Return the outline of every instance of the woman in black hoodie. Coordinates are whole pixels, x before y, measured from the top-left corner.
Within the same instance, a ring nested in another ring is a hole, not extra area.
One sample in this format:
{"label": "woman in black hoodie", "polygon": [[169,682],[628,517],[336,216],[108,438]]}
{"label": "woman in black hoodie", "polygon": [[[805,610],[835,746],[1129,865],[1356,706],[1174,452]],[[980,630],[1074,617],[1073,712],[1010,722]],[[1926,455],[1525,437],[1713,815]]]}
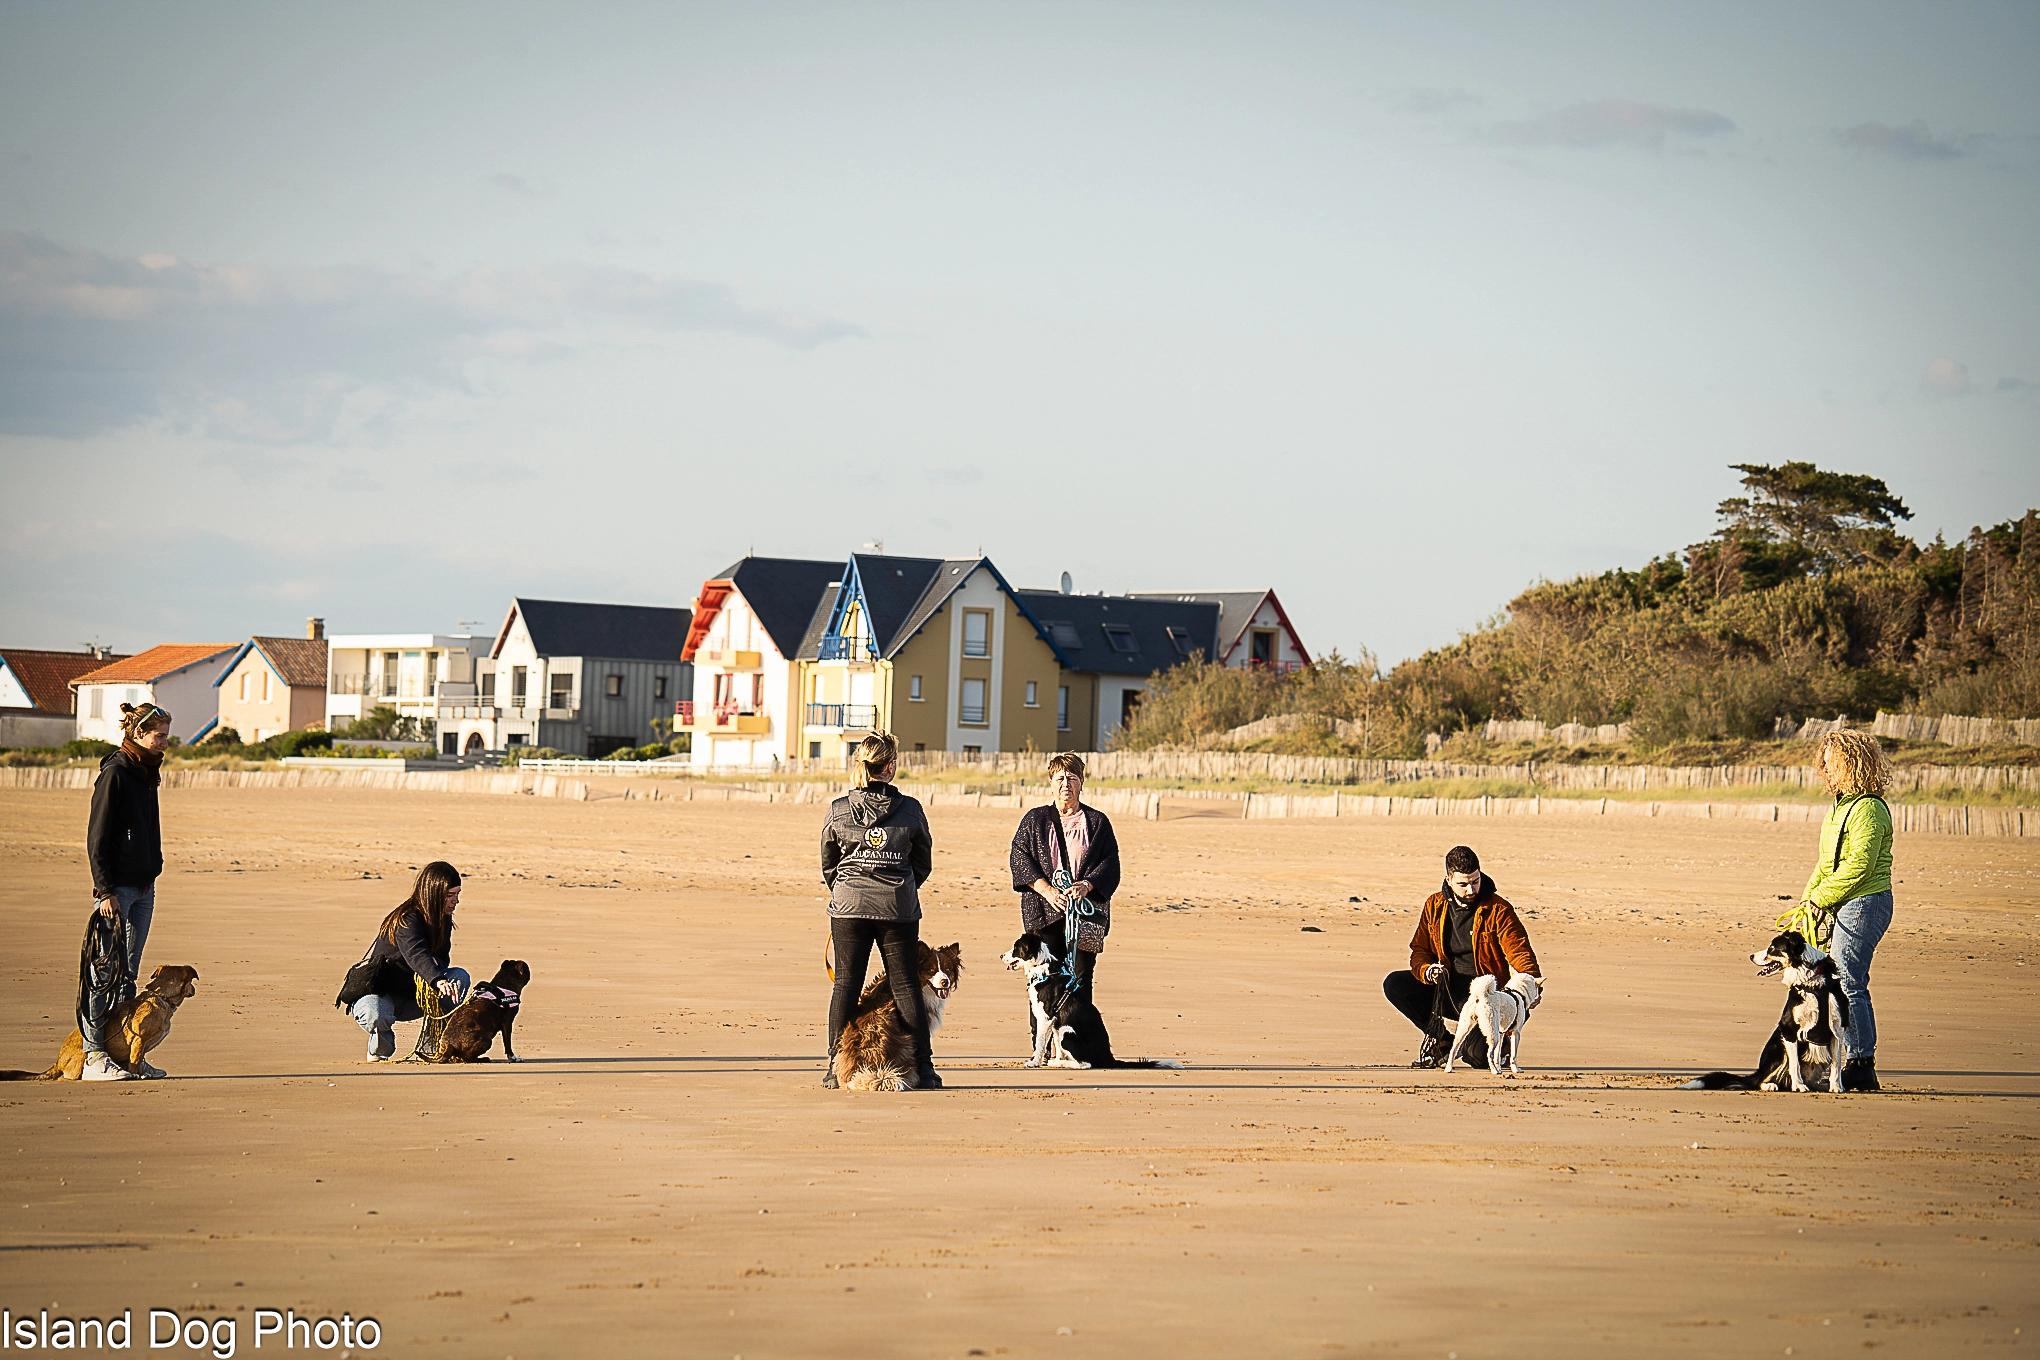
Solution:
{"label": "woman in black hoodie", "polygon": [[921,912],[918,890],[932,872],[932,837],[922,805],[893,786],[898,760],[898,742],[891,733],[875,732],[861,742],[855,754],[858,787],[832,803],[821,837],[821,875],[830,892],[828,908],[836,968],[828,1018],[828,1059],[822,1084],[835,1088],[834,1059],[841,1034],[861,993],[872,947],[879,947],[901,1021],[913,1030],[919,1090],[943,1085],[932,1067],[931,1039],[920,990],[918,941]]}
{"label": "woman in black hoodie", "polygon": [[[170,738],[172,714],[154,704],[120,704],[123,741],[102,760],[94,787],[88,823],[87,850],[95,912],[120,925],[128,966],[128,982],[119,1001],[132,998],[155,908],[155,884],[163,869],[158,797],[161,764]],[[102,1046],[99,1023],[81,1012],[79,1023],[84,1046],[84,1081],[164,1076],[163,1072],[145,1061],[132,1073],[112,1061]]]}

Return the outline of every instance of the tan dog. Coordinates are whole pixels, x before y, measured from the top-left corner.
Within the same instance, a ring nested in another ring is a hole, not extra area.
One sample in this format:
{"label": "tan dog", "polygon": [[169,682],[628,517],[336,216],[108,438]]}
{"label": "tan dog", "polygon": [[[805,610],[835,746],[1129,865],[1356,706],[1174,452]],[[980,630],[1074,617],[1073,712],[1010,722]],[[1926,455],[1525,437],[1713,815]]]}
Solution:
{"label": "tan dog", "polygon": [[[198,972],[193,966],[169,965],[153,968],[149,981],[132,1000],[119,1004],[110,1015],[103,1031],[103,1045],[110,1058],[137,1075],[145,1071],[144,1058],[167,1037],[174,1014],[183,1001],[194,995]],[[81,1034],[75,1027],[65,1039],[55,1064],[40,1074],[22,1071],[0,1071],[0,1080],[80,1080],[85,1056]]]}

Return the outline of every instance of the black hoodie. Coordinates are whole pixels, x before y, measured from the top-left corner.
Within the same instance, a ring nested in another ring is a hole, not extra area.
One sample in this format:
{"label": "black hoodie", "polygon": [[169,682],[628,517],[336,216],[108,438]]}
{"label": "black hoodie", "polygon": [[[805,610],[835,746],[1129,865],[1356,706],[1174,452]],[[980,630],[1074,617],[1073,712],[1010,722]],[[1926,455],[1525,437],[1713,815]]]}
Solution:
{"label": "black hoodie", "polygon": [[163,870],[158,797],[159,771],[148,768],[118,748],[102,760],[92,797],[87,836],[87,852],[95,898],[108,897],[115,887],[142,888],[151,885]]}
{"label": "black hoodie", "polygon": [[830,890],[830,916],[898,922],[918,921],[922,915],[917,891],[932,870],[932,837],[922,805],[889,784],[872,784],[833,801],[821,838],[822,879]]}

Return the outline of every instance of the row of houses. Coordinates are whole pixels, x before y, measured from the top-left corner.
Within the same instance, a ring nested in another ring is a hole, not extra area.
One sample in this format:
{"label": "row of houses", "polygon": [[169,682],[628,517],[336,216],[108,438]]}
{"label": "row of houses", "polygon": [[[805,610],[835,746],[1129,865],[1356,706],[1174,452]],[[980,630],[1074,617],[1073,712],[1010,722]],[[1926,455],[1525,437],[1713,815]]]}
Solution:
{"label": "row of houses", "polygon": [[930,559],[861,551],[842,561],[747,556],[701,584],[690,608],[513,598],[496,633],[325,634],[323,619],[308,619],[303,636],[256,635],[238,643],[164,643],[133,654],[0,650],[0,747],[57,745],[74,737],[116,741],[121,703],[157,702],[174,714],[172,735],[190,744],[229,729],[247,742],[306,727],[338,731],[382,708],[430,736],[443,754],[474,756],[521,746],[596,756],[687,732],[693,764],[703,769],[768,767],[795,758],[836,760],[873,728],[894,730],[907,750],[982,751],[1108,747],[1154,675],[1194,658],[1281,671],[1308,664],[1310,656],[1272,590],[1111,595],[1015,588],[988,557]]}
{"label": "row of houses", "polygon": [[988,557],[937,559],[859,552],[843,562],[747,556],[701,586],[682,657],[693,665],[693,698],[675,716],[692,735],[691,758],[698,768],[756,768],[795,758],[836,760],[875,727],[893,731],[907,751],[1106,749],[1155,675],[1188,660],[1210,658],[1229,666],[1287,670],[1309,664],[1309,654],[1273,590],[1084,595],[1070,589],[1016,589]]}

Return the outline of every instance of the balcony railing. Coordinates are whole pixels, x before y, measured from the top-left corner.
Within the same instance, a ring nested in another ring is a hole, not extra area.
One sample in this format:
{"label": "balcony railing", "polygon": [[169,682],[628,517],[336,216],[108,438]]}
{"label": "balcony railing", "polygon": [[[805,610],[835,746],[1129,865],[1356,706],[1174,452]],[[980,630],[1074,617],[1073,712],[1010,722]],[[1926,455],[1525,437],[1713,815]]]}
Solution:
{"label": "balcony railing", "polygon": [[859,661],[869,659],[869,644],[863,638],[837,637],[824,637],[820,645],[819,660],[842,660]]}
{"label": "balcony railing", "polygon": [[1306,663],[1295,660],[1279,660],[1250,659],[1248,668],[1259,671],[1268,671],[1279,675],[1292,673],[1302,670]]}
{"label": "balcony railing", "polygon": [[813,727],[857,729],[870,729],[876,726],[877,711],[874,705],[860,704],[810,703],[806,707],[805,725]]}
{"label": "balcony railing", "polygon": [[713,668],[728,671],[754,671],[762,669],[763,663],[762,651],[743,649],[724,649],[715,651],[704,651],[697,653],[696,664],[705,668]]}
{"label": "balcony railing", "polygon": [[436,697],[436,686],[423,683],[416,677],[391,677],[383,674],[372,673],[368,674],[336,674],[329,678],[328,693],[338,696],[360,696],[373,699],[420,700]]}

